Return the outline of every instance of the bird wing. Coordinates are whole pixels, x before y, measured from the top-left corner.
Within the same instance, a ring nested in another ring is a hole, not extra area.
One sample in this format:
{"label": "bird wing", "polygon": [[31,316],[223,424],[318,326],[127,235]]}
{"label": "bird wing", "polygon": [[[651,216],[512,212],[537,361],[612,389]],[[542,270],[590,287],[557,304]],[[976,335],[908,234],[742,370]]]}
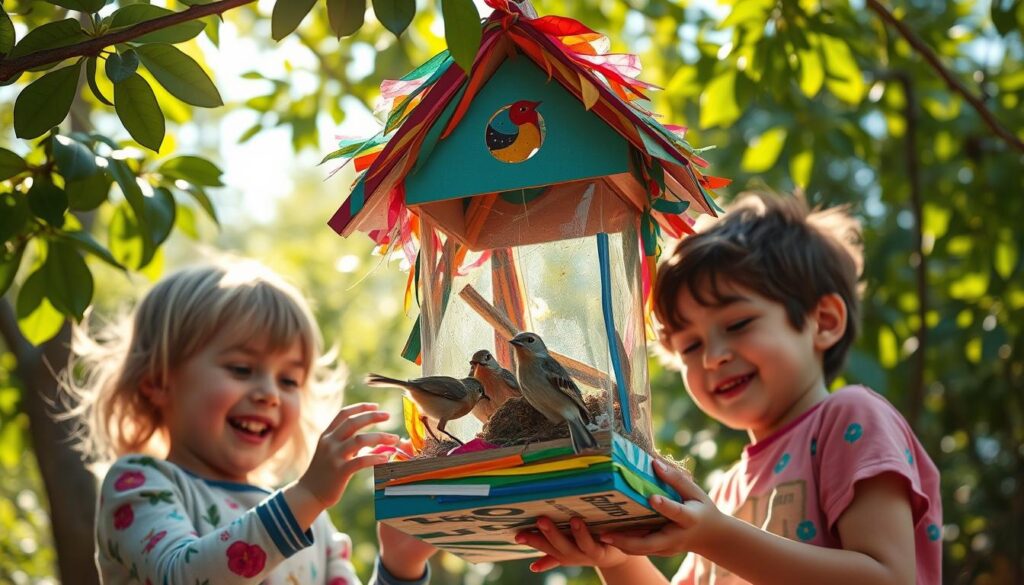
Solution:
{"label": "bird wing", "polygon": [[522,391],[521,390],[518,381],[514,375],[508,370],[501,368],[499,371],[499,375],[501,379],[504,383],[518,392]]}
{"label": "bird wing", "polygon": [[435,396],[454,401],[459,401],[464,399],[467,393],[465,386],[461,381],[455,378],[447,376],[429,376],[427,377],[410,380],[410,384],[414,385],[420,390]]}
{"label": "bird wing", "polygon": [[518,127],[513,126],[511,133],[502,131],[496,128],[492,125],[488,125],[486,129],[486,144],[489,149],[494,150],[505,148],[513,144],[519,135]]}
{"label": "bird wing", "polygon": [[549,382],[558,389],[575,403],[579,409],[585,420],[589,420],[589,413],[583,400],[582,393],[564,367],[553,358],[549,358],[543,361],[543,366]]}

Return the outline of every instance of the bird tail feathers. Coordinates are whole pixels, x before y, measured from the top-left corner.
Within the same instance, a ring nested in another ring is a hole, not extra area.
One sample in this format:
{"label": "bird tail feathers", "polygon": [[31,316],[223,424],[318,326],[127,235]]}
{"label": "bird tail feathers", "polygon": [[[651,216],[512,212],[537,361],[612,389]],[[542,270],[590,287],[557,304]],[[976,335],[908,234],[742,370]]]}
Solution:
{"label": "bird tail feathers", "polygon": [[365,383],[370,386],[381,387],[390,387],[405,388],[409,385],[407,381],[397,379],[384,376],[374,373],[368,373],[365,378]]}
{"label": "bird tail feathers", "polygon": [[567,420],[571,440],[574,452],[578,454],[585,451],[598,449],[599,445],[595,437],[581,420],[573,418]]}

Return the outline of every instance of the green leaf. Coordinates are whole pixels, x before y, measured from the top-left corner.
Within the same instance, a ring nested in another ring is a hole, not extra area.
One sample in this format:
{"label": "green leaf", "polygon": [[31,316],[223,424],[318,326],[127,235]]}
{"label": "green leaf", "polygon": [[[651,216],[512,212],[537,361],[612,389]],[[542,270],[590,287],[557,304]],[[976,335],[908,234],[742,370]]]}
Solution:
{"label": "green leaf", "polygon": [[49,3],[66,8],[70,10],[75,10],[83,12],[92,13],[98,12],[106,4],[106,0],[47,0]]}
{"label": "green leaf", "polygon": [[819,92],[824,82],[825,74],[820,53],[815,47],[810,49],[798,51],[799,75],[799,85],[802,92],[806,96],[813,99]]}
{"label": "green leaf", "polygon": [[114,85],[115,110],[124,127],[138,143],[154,151],[158,151],[165,135],[165,122],[154,93],[147,82],[138,73],[134,73],[123,81]]}
{"label": "green leaf", "polygon": [[46,260],[42,268],[47,288],[47,296],[57,310],[80,321],[92,300],[94,285],[93,277],[83,258],[76,249],[67,242],[51,240]]}
{"label": "green leaf", "polygon": [[144,258],[153,254],[147,251],[147,242],[139,228],[138,224],[129,207],[123,204],[116,208],[108,226],[108,236],[109,250],[119,264],[132,269],[138,269],[144,266]]}
{"label": "green leaf", "polygon": [[223,186],[221,179],[222,171],[213,163],[201,157],[186,155],[170,159],[165,162],[159,167],[158,172],[168,178],[184,180],[195,185],[217,187]]}
{"label": "green leaf", "polygon": [[198,202],[215,224],[219,225],[219,220],[216,214],[216,211],[211,201],[203,188],[193,185],[184,191],[186,191]]}
{"label": "green leaf", "polygon": [[316,0],[277,0],[272,11],[272,37],[275,41],[279,41],[294,31],[316,3]]}
{"label": "green leaf", "polygon": [[1005,279],[1009,280],[1015,275],[1018,262],[1018,249],[1016,243],[1012,238],[1012,234],[1007,232],[1002,234],[1001,241],[996,244],[994,259],[994,266],[997,273]]}
{"label": "green leaf", "polygon": [[[173,14],[176,11],[144,3],[138,3],[121,7],[110,15],[110,25],[111,29],[121,28]],[[130,42],[135,43],[180,43],[191,39],[199,35],[205,27],[204,22],[192,20],[178,24],[137,37]]]}
{"label": "green leaf", "polygon": [[[42,50],[66,46],[87,40],[88,36],[77,19],[69,18],[60,21],[47,23],[29,31],[11,51],[7,58],[12,59]],[[57,63],[51,63],[32,69],[34,71],[44,70],[52,67]]]}
{"label": "green leaf", "polygon": [[326,0],[329,23],[332,30],[338,38],[349,36],[357,32],[364,23],[366,7],[366,0]]}
{"label": "green leaf", "polygon": [[785,127],[779,126],[768,130],[751,141],[744,153],[741,163],[742,170],[752,173],[762,173],[772,168],[775,164],[785,143],[787,132]]}
{"label": "green leaf", "polygon": [[134,43],[166,43],[175,44],[185,42],[196,37],[204,31],[207,27],[205,23],[199,20],[189,21],[178,24],[140,36],[132,41]]}
{"label": "green leaf", "polygon": [[0,244],[9,240],[23,231],[27,223],[31,218],[31,214],[24,196],[19,193],[8,192],[0,195]]}
{"label": "green leaf", "polygon": [[1020,0],[992,0],[991,3],[990,13],[992,21],[996,29],[1000,34],[1005,36],[1017,30],[1017,24],[1015,14],[1015,10],[1021,6]]}
{"label": "green leaf", "polygon": [[15,44],[16,36],[15,30],[12,21],[4,9],[0,6],[0,59],[11,51]]}
{"label": "green leaf", "polygon": [[806,149],[790,158],[790,174],[794,184],[799,187],[806,188],[810,180],[814,159],[814,155],[812,149]]}
{"label": "green leaf", "polygon": [[124,81],[132,75],[136,73],[139,63],[139,58],[137,54],[134,50],[129,49],[122,54],[114,53],[108,55],[105,64],[105,73],[109,80],[116,84]]}
{"label": "green leaf", "polygon": [[70,209],[77,211],[89,211],[95,209],[107,199],[113,180],[109,173],[101,171],[82,179],[65,182],[65,190],[68,195]]}
{"label": "green leaf", "polygon": [[170,93],[183,102],[200,107],[217,107],[223,105],[221,97],[213,83],[197,62],[185,53],[169,44],[151,44],[138,47],[137,51],[143,63],[161,85]]}
{"label": "green leaf", "polygon": [[195,212],[191,207],[184,205],[178,207],[175,220],[175,226],[181,232],[194,241],[199,240],[199,233],[197,225],[197,218]]}
{"label": "green leaf", "polygon": [[0,147],[0,181],[8,179],[24,171],[28,168],[26,163],[22,157],[11,151]]}
{"label": "green leaf", "polygon": [[103,95],[96,82],[96,57],[91,57],[86,60],[87,83],[94,96],[102,103],[108,106],[113,106],[113,102],[110,101]]}
{"label": "green leaf", "polygon": [[736,71],[732,69],[728,69],[712,79],[700,97],[700,125],[703,129],[715,126],[728,126],[738,119],[741,113],[735,97]]}
{"label": "green leaf", "polygon": [[79,63],[47,73],[23,89],[17,98],[14,110],[14,123],[16,134],[19,138],[28,139],[36,138],[61,123],[67,115],[76,94],[81,67]]}
{"label": "green leaf", "polygon": [[445,37],[449,52],[454,60],[465,72],[469,72],[479,49],[482,35],[482,27],[479,14],[472,0],[442,0],[442,12],[445,25]]}
{"label": "green leaf", "polygon": [[861,71],[848,44],[843,40],[829,36],[821,36],[826,65],[825,69],[828,73],[826,80],[826,84],[830,91],[838,98],[852,105],[856,105],[861,102],[865,94],[866,88]]}
{"label": "green leaf", "polygon": [[372,4],[375,15],[381,24],[388,30],[399,37],[408,27],[412,21],[415,15],[416,5],[415,0],[373,0]]}
{"label": "green leaf", "polygon": [[120,264],[109,251],[93,238],[91,234],[87,232],[78,230],[58,233],[58,238],[77,247],[86,252],[98,257],[110,265],[125,271],[125,267]]}
{"label": "green leaf", "polygon": [[156,187],[152,197],[145,197],[147,223],[150,230],[150,239],[156,247],[162,244],[170,234],[174,225],[176,212],[176,203],[170,191],[161,187]]}
{"label": "green leaf", "polygon": [[24,241],[11,253],[8,255],[4,248],[0,248],[0,298],[4,295],[13,282],[21,263],[25,247]]}
{"label": "green leaf", "polygon": [[207,37],[215,47],[219,47],[219,38],[220,16],[211,16],[204,20],[205,24],[205,32]]}
{"label": "green leaf", "polygon": [[146,224],[145,197],[135,174],[124,161],[113,159],[108,159],[109,165],[109,171],[114,179],[118,184],[135,217],[136,222],[141,224],[148,234],[148,228]]}
{"label": "green leaf", "polygon": [[46,285],[45,278],[40,267],[28,277],[20,289],[16,303],[16,312],[19,327],[22,333],[29,342],[37,346],[52,338],[59,332],[65,321],[65,316],[55,309],[46,297]]}
{"label": "green leaf", "polygon": [[65,191],[48,180],[37,178],[26,195],[28,205],[34,215],[56,227],[63,227],[65,220],[65,214],[68,208],[68,197]]}
{"label": "green leaf", "polygon": [[84,145],[68,137],[60,135],[54,135],[51,144],[57,168],[67,181],[72,181],[85,178],[96,173],[98,169],[96,165],[94,153]]}

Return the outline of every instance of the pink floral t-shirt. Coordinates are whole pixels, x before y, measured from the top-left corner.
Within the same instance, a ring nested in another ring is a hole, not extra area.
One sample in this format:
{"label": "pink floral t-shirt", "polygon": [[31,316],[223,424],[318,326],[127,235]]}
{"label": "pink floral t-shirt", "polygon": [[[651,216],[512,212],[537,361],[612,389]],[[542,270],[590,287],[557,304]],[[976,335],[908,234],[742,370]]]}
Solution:
{"label": "pink floral t-shirt", "polygon": [[[822,402],[766,439],[746,447],[739,462],[726,473],[708,494],[721,511],[767,531],[797,541],[829,548],[842,548],[835,523],[853,500],[856,482],[885,473],[895,473],[905,478],[910,496],[914,525],[917,584],[941,583],[942,515],[938,471],[903,417],[885,398],[862,386],[849,386],[835,392]],[[719,585],[742,585],[748,582],[692,553],[687,556],[673,580],[674,584]]]}

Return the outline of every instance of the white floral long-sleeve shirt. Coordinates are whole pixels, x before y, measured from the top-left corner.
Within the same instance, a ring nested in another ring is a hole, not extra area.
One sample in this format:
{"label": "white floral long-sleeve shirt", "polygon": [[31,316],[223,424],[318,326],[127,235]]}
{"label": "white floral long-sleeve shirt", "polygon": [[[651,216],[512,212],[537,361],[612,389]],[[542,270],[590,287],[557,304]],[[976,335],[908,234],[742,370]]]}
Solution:
{"label": "white floral long-sleeve shirt", "polygon": [[[121,457],[109,470],[102,485],[96,523],[97,561],[103,584],[181,585],[355,585],[361,583],[350,561],[352,547],[350,537],[336,530],[326,513],[320,515],[308,530],[301,531],[281,491],[273,492],[254,485],[200,479],[170,462],[141,455]],[[372,582],[381,585],[424,584],[429,576],[414,582],[400,581],[389,575],[378,562]]]}

